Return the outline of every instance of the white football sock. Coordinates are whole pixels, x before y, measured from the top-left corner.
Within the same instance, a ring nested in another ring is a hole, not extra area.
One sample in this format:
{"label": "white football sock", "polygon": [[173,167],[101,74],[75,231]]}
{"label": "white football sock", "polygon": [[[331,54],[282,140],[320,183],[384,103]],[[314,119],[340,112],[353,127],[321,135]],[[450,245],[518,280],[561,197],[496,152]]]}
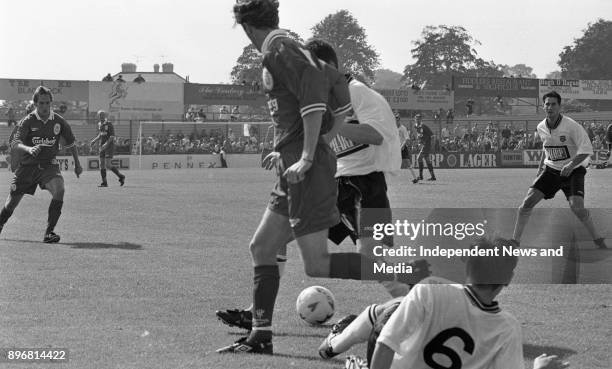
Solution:
{"label": "white football sock", "polygon": [[330,343],[334,353],[342,353],[346,351],[356,344],[366,342],[369,337],[373,327],[375,309],[377,305],[375,304],[369,306],[349,325],[345,328],[343,332],[331,338]]}

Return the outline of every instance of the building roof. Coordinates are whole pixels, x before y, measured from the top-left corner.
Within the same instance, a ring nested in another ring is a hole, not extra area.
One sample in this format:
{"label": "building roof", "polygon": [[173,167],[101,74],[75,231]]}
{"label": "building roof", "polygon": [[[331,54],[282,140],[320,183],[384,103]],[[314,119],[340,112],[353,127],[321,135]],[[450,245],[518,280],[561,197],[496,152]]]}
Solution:
{"label": "building roof", "polygon": [[132,82],[140,73],[145,80],[145,82],[170,83],[187,83],[186,79],[177,74],[173,72],[120,72],[113,75],[114,81],[120,74],[125,82]]}

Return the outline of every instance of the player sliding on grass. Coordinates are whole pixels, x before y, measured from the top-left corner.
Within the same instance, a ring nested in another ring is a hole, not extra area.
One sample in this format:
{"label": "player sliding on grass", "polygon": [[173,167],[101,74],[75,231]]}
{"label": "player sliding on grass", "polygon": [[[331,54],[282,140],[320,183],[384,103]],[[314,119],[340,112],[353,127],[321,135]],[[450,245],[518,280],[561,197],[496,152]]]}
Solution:
{"label": "player sliding on grass", "polygon": [[75,174],[79,177],[82,171],[75,142],[75,138],[69,125],[62,117],[51,110],[52,92],[47,88],[39,85],[33,96],[33,101],[36,107],[35,111],[29,114],[18,124],[18,128],[10,144],[13,151],[19,151],[20,161],[11,183],[10,192],[4,206],[0,212],[0,232],[25,194],[34,195],[37,185],[51,193],[52,199],[48,211],[48,221],[43,242],[48,243],[58,243],[61,237],[53,232],[60,216],[63,204],[64,190],[64,183],[56,157],[59,150],[59,140],[63,138],[74,159],[75,169]]}
{"label": "player sliding on grass", "polygon": [[[347,82],[344,76],[318,59],[302,45],[288,37],[286,31],[278,29],[278,0],[238,0],[233,9],[235,18],[255,46],[263,55],[263,88],[268,98],[268,104],[275,127],[274,151],[279,153],[278,178],[269,204],[249,245],[254,267],[253,296],[253,325],[251,333],[231,345],[216,351],[222,353],[255,353],[272,354],[272,317],[280,278],[276,257],[279,249],[295,238],[301,253],[306,273],[308,276],[363,280],[394,280],[394,275],[378,275],[374,273],[374,261],[358,253],[329,253],[327,247],[328,229],[339,222],[339,213],[336,207],[337,189],[334,177],[336,170],[335,155],[322,135],[335,136],[335,121],[343,120],[350,109],[350,100]],[[415,278],[421,278],[420,273],[403,275],[402,282],[414,283]]]}
{"label": "player sliding on grass", "polygon": [[[497,257],[475,256],[466,259],[466,282],[463,286],[438,277],[428,278],[414,287],[406,297],[393,299],[383,304],[369,306],[359,316],[341,320],[319,347],[321,357],[328,359],[346,351],[355,344],[367,342],[367,363],[354,357],[347,359],[347,368],[370,368],[374,369],[403,368],[423,369],[438,368],[483,368],[524,369],[520,323],[509,313],[502,311],[495,299],[502,289],[510,283],[518,258],[513,256],[501,256]],[[565,367],[555,357],[544,354],[535,359],[533,369]],[[509,241],[498,239],[493,242],[483,238],[475,244],[481,249],[491,249],[508,245]]]}
{"label": "player sliding on grass", "polygon": [[520,244],[521,237],[533,209],[542,199],[552,199],[559,190],[563,191],[573,212],[588,230],[598,248],[607,248],[605,240],[595,229],[589,210],[584,207],[585,183],[586,168],[593,153],[593,148],[587,133],[583,127],[572,119],[561,114],[561,96],[553,90],[543,96],[544,107],[547,118],[538,124],[537,131],[543,143],[544,154],[539,165],[537,178],[529,189],[525,198],[518,210],[513,236],[514,241]]}

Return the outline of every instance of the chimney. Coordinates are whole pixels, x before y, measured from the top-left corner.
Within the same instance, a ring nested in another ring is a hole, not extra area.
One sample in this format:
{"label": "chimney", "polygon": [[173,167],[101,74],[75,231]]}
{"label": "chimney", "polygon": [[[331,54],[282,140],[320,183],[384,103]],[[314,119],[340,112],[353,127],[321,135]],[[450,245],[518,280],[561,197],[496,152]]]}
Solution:
{"label": "chimney", "polygon": [[121,67],[122,73],[135,73],[137,68],[136,64],[132,63],[122,63]]}
{"label": "chimney", "polygon": [[154,64],[153,68],[155,73],[159,73],[160,66],[158,65],[160,64]]}
{"label": "chimney", "polygon": [[165,73],[173,73],[173,64],[171,63],[165,63],[163,64],[162,65],[162,72]]}

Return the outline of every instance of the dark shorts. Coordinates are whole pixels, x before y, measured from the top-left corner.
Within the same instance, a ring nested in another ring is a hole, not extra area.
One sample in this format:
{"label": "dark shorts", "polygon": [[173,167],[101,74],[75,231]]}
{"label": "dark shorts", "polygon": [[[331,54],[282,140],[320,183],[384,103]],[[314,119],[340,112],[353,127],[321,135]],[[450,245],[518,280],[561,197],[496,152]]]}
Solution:
{"label": "dark shorts", "polygon": [[322,142],[317,145],[312,167],[306,172],[304,180],[296,184],[288,183],[282,173],[301,158],[301,147],[287,147],[282,150],[278,168],[278,179],[272,192],[268,208],[275,213],[288,217],[295,237],[299,237],[309,234],[328,229],[339,222],[339,213],[336,206],[337,188],[334,176],[336,171],[336,156],[328,145]]}
{"label": "dark shorts", "polygon": [[107,158],[112,159],[114,155],[114,147],[112,146],[104,150],[100,151],[99,157],[102,159],[103,159]]}
{"label": "dark shorts", "polygon": [[531,187],[540,191],[544,194],[544,199],[552,199],[559,190],[563,191],[568,200],[570,196],[579,196],[584,198],[584,183],[586,170],[582,165],[574,169],[570,176],[566,177],[562,177],[559,171],[546,166],[544,170],[535,180]]}
{"label": "dark shorts", "polygon": [[411,154],[410,149],[406,146],[404,146],[401,151],[401,155],[402,159],[411,159]]}
{"label": "dark shorts", "polygon": [[419,157],[423,157],[427,160],[429,160],[429,156],[431,152],[431,146],[423,145],[419,153]]}
{"label": "dark shorts", "polygon": [[51,180],[58,177],[62,178],[59,166],[58,164],[42,164],[38,165],[19,166],[15,172],[14,176],[11,182],[11,194],[27,194],[32,195],[35,193],[37,184],[42,189]]}
{"label": "dark shorts", "polygon": [[[388,223],[392,222],[390,204],[387,195],[387,185],[383,172],[373,172],[366,175],[337,177],[338,189],[337,205],[341,215],[341,222],[330,228],[328,237],[333,243],[340,244],[348,235],[355,244],[358,238],[373,236],[373,225],[377,223]],[[389,246],[393,245],[393,237],[386,237],[380,242]]]}

